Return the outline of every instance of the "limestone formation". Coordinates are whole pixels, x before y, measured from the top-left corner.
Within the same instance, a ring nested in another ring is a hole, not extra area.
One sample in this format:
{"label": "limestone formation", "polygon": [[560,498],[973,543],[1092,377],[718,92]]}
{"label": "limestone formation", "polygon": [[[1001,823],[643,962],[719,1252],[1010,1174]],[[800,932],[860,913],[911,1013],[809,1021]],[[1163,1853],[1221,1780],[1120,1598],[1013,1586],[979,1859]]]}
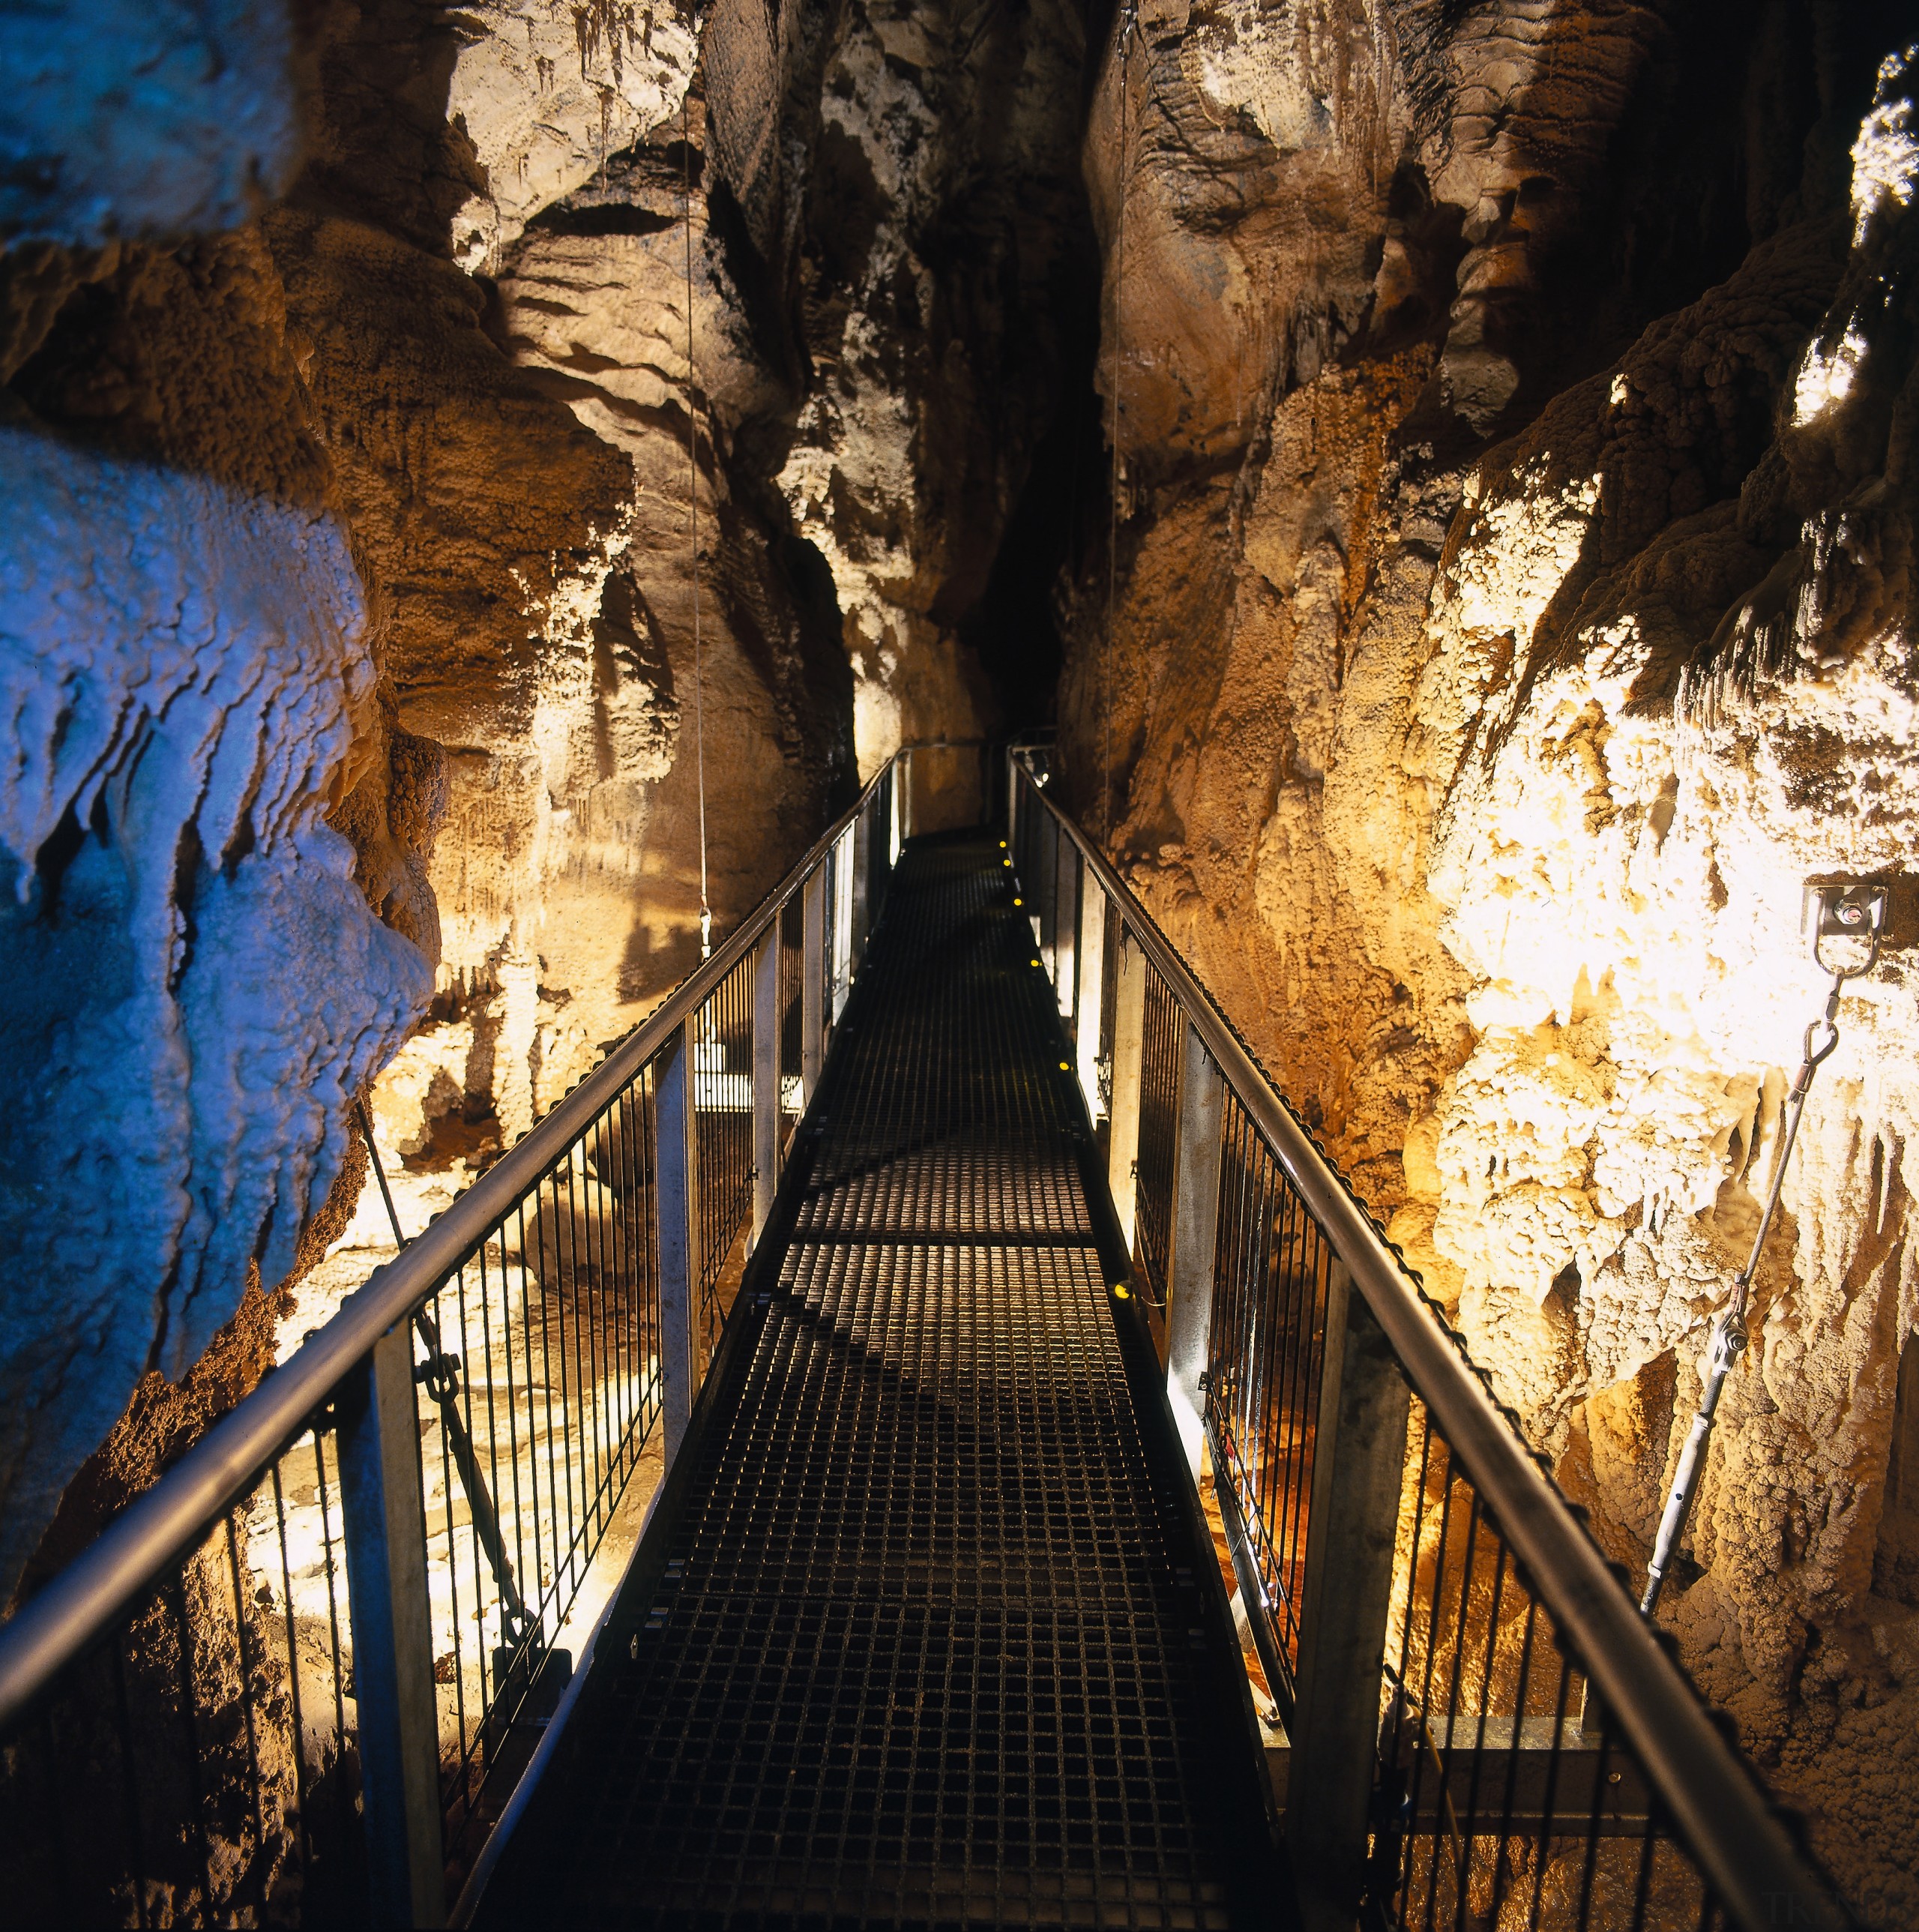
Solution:
{"label": "limestone formation", "polygon": [[1825,994],[1800,930],[1804,882],[1841,874],[1893,881],[1896,943],[1843,1003],[1841,1049],[1820,1074],[1759,1278],[1753,1350],[1728,1392],[1681,1587],[1666,1599],[1687,1663],[1813,1825],[1815,1843],[1880,1924],[1915,1915],[1913,1631],[1909,1503],[1915,1297],[1904,1165],[1916,1096],[1904,1047],[1915,1030],[1906,869],[1915,829],[1912,737],[1913,59],[1888,18],[1771,10],[1737,28],[1660,8],[1403,6],[1166,20],[1147,7],[1107,46],[1087,154],[1108,266],[1102,371],[1124,478],[1111,622],[1102,556],[1078,580],[1060,712],[1069,782],[1165,923],[1379,1210],[1636,1586],[1697,1390],[1703,1336],[1751,1242],[1804,1030]]}
{"label": "limestone formation", "polygon": [[[673,8],[634,0],[138,8],[115,3],[0,14],[10,102],[0,151],[0,689],[8,1108],[0,1168],[15,1270],[0,1324],[0,1599],[61,1560],[334,1305],[386,1236],[345,1111],[367,1086],[409,1224],[443,1206],[695,963],[702,922],[741,918],[895,746],[1057,721],[1061,785],[1376,1208],[1621,1564],[1641,1568],[1696,1389],[1702,1336],[1750,1242],[1819,979],[1799,932],[1807,879],[1867,874],[1893,888],[1887,952],[1843,1003],[1843,1045],[1816,1083],[1669,1616],[1684,1652],[1872,1916],[1919,1922],[1919,1307],[1905,1156],[1915,1127],[1914,410],[1919,406],[1919,58],[1898,8],[1825,0],[1141,0],[1116,10],[832,0]],[[977,807],[960,760],[921,822]]]}
{"label": "limestone formation", "polygon": [[[696,960],[704,909],[722,932],[770,886],[850,793],[857,733],[867,769],[906,735],[976,736],[995,716],[987,677],[958,626],[979,596],[1049,414],[1092,245],[1077,173],[1079,17],[1058,7],[970,24],[843,6],[763,13],[508,4],[451,15],[324,0],[297,10],[205,10],[93,35],[85,8],[53,9],[40,42],[8,45],[22,90],[0,215],[0,350],[10,492],[49,538],[8,551],[4,636],[18,658],[8,859],[30,1000],[16,1002],[14,1064],[45,1105],[19,1110],[16,1209],[31,1240],[73,1250],[8,1318],[4,1576],[10,1588],[80,1462],[99,1448],[74,1496],[124,1496],[108,1432],[145,1373],[179,1382],[258,1268],[283,1304],[317,1228],[344,1226],[358,1189],[343,1108],[384,1062],[374,1112],[413,1168],[397,1180],[412,1216],[525,1131]],[[119,966],[92,982],[56,970],[83,912],[90,955]],[[39,1211],[61,1194],[84,1196],[88,1221]],[[106,1145],[129,1151],[110,1181],[91,1178]],[[98,1520],[68,1513],[61,1548]],[[84,1399],[60,1382],[91,1363]]]}

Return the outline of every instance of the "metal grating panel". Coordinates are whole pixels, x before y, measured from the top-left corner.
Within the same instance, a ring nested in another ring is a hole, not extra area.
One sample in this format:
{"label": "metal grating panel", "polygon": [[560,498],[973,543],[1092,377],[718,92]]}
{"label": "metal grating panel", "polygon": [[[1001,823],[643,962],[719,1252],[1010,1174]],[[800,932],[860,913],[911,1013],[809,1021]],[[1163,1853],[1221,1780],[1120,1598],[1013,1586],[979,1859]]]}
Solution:
{"label": "metal grating panel", "polygon": [[784,1244],[738,1306],[707,1424],[690,1442],[685,1508],[650,1540],[616,1610],[563,1754],[488,1894],[484,1920],[715,1926],[865,1924],[1216,1928],[1236,1923],[1234,1868],[1222,1734],[1208,1655],[1232,1640],[1210,1624],[1168,1469],[1143,1436],[1080,1174],[1084,1127],[1052,998],[992,849],[977,842],[917,842],[907,855],[796,1156],[801,1177],[769,1235]]}

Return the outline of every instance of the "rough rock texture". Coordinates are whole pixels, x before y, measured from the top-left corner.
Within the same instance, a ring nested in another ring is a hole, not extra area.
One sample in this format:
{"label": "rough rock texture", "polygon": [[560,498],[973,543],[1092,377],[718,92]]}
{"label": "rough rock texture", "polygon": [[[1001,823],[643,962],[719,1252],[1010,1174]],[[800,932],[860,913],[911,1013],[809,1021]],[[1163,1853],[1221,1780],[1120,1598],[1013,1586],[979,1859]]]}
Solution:
{"label": "rough rock texture", "polygon": [[1136,38],[1108,47],[1086,152],[1107,267],[1100,380],[1117,416],[1122,482],[1114,610],[1102,555],[1066,587],[1072,633],[1060,706],[1069,784],[1167,925],[1371,1197],[1636,1580],[1697,1392],[1699,1348],[1752,1239],[1804,1029],[1824,996],[1798,931],[1805,879],[1861,872],[1895,881],[1895,946],[1844,1002],[1842,1048],[1820,1075],[1759,1280],[1753,1351],[1729,1389],[1684,1576],[1665,1606],[1690,1664],[1813,1826],[1816,1842],[1876,1924],[1919,1916],[1914,1491],[1915,1295],[1904,1162],[1912,1128],[1913,748],[1914,80],[1894,20],[1860,10],[1495,4],[1141,10]]}
{"label": "rough rock texture", "polygon": [[20,542],[0,564],[0,650],[12,747],[0,809],[0,862],[8,881],[5,1060],[13,1078],[0,1156],[16,1274],[7,1312],[4,1522],[0,1586],[9,1588],[70,1475],[104,1434],[145,1369],[181,1376],[233,1312],[252,1262],[274,1282],[288,1272],[308,1208],[323,1200],[343,1152],[340,1108],[399,1041],[431,988],[419,951],[373,920],[352,880],[352,850],[321,818],[373,683],[359,598],[342,533],[323,515],[239,496],[198,478],[100,458],[16,430],[0,432],[0,472]]}
{"label": "rough rock texture", "polygon": [[705,766],[706,895],[722,931],[790,864],[853,778],[905,737],[974,735],[995,716],[988,674],[964,632],[1051,418],[1061,371],[1084,328],[1091,244],[1077,163],[1078,15],[1069,8],[996,8],[967,19],[833,5],[781,11],[723,4],[701,21],[697,55],[682,20],[627,6],[574,10],[565,29],[544,7],[488,8],[438,27],[398,10],[318,7],[312,28],[319,76],[307,173],[264,224],[307,396],[376,602],[398,728],[447,747],[445,820],[430,869],[444,949],[429,1057],[446,1076],[384,1101],[382,1117],[421,1162],[474,1158],[518,1133],[696,958],[701,896],[700,766]]}
{"label": "rough rock texture", "polygon": [[1093,268],[1078,169],[1076,99],[1084,43],[1080,10],[1062,0],[969,10],[872,0],[845,6],[822,76],[809,187],[799,234],[802,340],[814,374],[778,482],[799,528],[829,562],[855,672],[855,734],[862,776],[904,742],[976,735],[997,722],[996,700],[982,662],[961,636],[960,622],[980,598],[1083,325],[1084,286]]}
{"label": "rough rock texture", "polygon": [[154,238],[235,227],[285,184],[298,158],[299,129],[292,84],[293,32],[281,0],[211,0],[211,4],[153,6],[143,0],[100,0],[97,4],[10,7],[0,16],[0,66],[8,76],[8,111],[0,126],[0,242],[25,238],[94,246],[118,238]]}
{"label": "rough rock texture", "polygon": [[753,904],[901,736],[968,736],[996,716],[986,663],[968,633],[1073,357],[1090,345],[1092,238],[1078,169],[1081,18],[1063,4],[946,15],[837,4],[766,10],[727,0],[704,16],[608,0],[566,8],[517,0],[449,13],[402,0],[302,0],[299,6],[118,15],[58,6],[0,28],[19,100],[0,154],[0,454],[16,518],[0,570],[13,748],[0,845],[13,891],[10,1203],[34,1279],[0,1333],[4,1593],[91,1450],[39,1574],[207,1420],[183,1379],[257,1268],[272,1306],[354,1207],[343,1106],[386,1062],[375,1112],[410,1165],[409,1212],[463,1181],[533,1120],[696,961],[703,901],[721,931]]}

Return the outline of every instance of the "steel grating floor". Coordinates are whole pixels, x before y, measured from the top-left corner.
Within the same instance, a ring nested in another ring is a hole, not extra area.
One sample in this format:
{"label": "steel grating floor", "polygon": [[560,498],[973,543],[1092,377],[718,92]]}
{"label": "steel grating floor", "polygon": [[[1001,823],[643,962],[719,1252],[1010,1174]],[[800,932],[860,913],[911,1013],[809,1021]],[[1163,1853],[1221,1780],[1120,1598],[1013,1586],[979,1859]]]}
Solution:
{"label": "steel grating floor", "polygon": [[1213,1928],[1281,1922],[1267,1814],[1237,1650],[1135,1308],[1110,1296],[1087,1181],[1087,1132],[1051,996],[991,842],[916,841],[904,856],[766,1240],[748,1274],[686,1445],[607,1628],[574,1718],[484,1895],[480,1922],[699,1926],[899,1925]]}

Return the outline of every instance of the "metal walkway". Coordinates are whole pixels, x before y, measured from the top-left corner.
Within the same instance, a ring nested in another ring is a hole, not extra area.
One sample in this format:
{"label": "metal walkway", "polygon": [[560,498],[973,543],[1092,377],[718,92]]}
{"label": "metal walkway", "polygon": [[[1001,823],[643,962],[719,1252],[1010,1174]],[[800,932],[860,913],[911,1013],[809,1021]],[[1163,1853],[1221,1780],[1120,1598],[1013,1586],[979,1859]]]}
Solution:
{"label": "metal walkway", "polygon": [[1054,1000],[996,843],[970,837],[915,842],[904,856],[801,1141],[679,1458],[562,1737],[483,1898],[481,1924],[1276,1926],[1288,1917],[1239,1653],[1137,1303],[1112,1292],[1118,1241]]}
{"label": "metal walkway", "polygon": [[[1417,1279],[1096,842],[1057,807],[1041,752],[1008,755],[1006,837],[909,842],[919,748],[901,752],[685,983],[0,1628],[0,1895],[21,1924],[780,1926],[1432,1927],[1497,1922],[1508,1932],[1846,1925],[1849,1914],[1618,1580]],[[1203,1442],[1249,1634],[1285,1729],[1282,1851],[1219,1568],[1188,1470]],[[655,1442],[668,1471],[625,1583],[600,1614],[624,1491]],[[724,1262],[752,1228],[760,1238],[723,1330]],[[1100,1103],[1108,1158],[1096,1161],[1083,1095]],[[569,1632],[597,1630],[584,1669],[571,1672]],[[1141,1311],[1166,1311],[1164,1370]]]}

